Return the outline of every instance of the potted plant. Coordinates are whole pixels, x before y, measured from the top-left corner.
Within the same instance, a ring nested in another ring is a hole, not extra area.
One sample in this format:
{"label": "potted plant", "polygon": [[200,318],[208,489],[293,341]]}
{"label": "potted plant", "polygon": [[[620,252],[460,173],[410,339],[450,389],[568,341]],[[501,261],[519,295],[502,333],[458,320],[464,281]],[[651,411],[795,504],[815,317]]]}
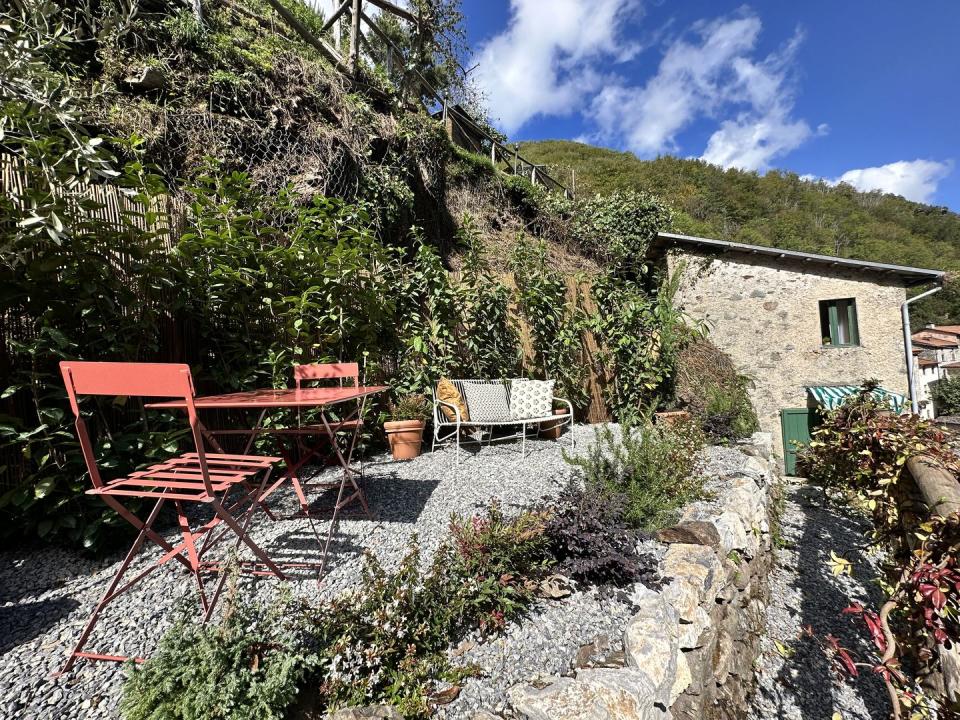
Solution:
{"label": "potted plant", "polygon": [[[564,425],[564,421],[546,421],[541,423],[539,433],[541,438],[554,440],[559,439],[563,431]],[[569,408],[566,406],[558,406],[554,405],[553,414],[557,416],[567,416],[569,413]]]}
{"label": "potted plant", "polygon": [[394,460],[409,460],[415,458],[420,454],[425,422],[430,415],[431,408],[429,400],[424,395],[408,395],[401,398],[395,403],[391,403],[389,407],[390,420],[384,422],[384,429],[386,433],[392,456]]}
{"label": "potted plant", "polygon": [[683,410],[672,410],[668,411],[663,411],[655,412],[655,422],[658,424],[662,424],[670,426],[678,422],[683,422],[691,418],[690,412]]}

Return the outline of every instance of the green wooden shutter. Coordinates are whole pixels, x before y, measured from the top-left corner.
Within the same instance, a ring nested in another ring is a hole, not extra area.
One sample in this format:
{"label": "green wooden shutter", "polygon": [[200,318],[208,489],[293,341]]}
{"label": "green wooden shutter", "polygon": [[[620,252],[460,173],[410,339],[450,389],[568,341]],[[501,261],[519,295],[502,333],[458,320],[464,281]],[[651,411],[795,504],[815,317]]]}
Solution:
{"label": "green wooden shutter", "polygon": [[859,336],[855,301],[853,299],[846,301],[846,308],[848,324],[849,342],[850,345],[859,345]]}
{"label": "green wooden shutter", "polygon": [[838,321],[838,308],[836,302],[830,302],[828,306],[829,326],[831,343],[834,347],[840,345]]}

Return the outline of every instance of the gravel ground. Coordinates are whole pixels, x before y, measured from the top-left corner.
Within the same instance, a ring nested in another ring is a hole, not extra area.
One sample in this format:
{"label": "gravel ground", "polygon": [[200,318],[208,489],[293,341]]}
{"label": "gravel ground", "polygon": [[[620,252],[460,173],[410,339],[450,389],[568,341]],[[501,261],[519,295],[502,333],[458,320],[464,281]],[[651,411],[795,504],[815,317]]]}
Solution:
{"label": "gravel ground", "polygon": [[[611,592],[589,588],[558,601],[545,600],[537,604],[519,624],[512,625],[504,635],[480,644],[478,637],[470,638],[454,652],[458,664],[473,664],[481,670],[481,677],[468,679],[455,701],[437,711],[437,717],[461,720],[469,720],[475,711],[481,709],[503,712],[507,702],[507,692],[513,685],[534,680],[542,676],[571,674],[580,649],[591,643],[596,648],[595,657],[622,664],[622,633],[635,609],[632,593],[624,591]],[[704,450],[702,472],[707,479],[707,490],[723,476],[741,469],[748,457],[736,448],[711,447]],[[652,540],[644,543],[641,550],[658,555],[664,552],[665,546]]]}
{"label": "gravel ground", "polygon": [[[384,455],[367,462],[364,487],[375,519],[346,519],[340,522],[331,551],[333,566],[318,592],[314,574],[302,572],[290,580],[294,592],[310,597],[342,593],[358,579],[364,551],[369,549],[389,568],[400,559],[412,534],[419,535],[425,563],[446,534],[451,513],[471,514],[496,497],[507,511],[525,506],[565,485],[571,474],[555,441],[528,441],[528,457],[520,461],[518,443],[496,445],[467,456],[457,468],[450,450],[429,454],[409,463],[393,463]],[[124,672],[120,664],[79,662],[73,671],[55,681],[49,678],[62,664],[100,594],[121,561],[120,554],[95,561],[57,548],[0,552],[0,718],[115,718]],[[188,602],[196,604],[194,587],[173,563],[161,568],[108,606],[87,646],[88,651],[137,655],[147,655],[171,622],[176,605]],[[277,561],[316,560],[319,554],[316,540],[306,520],[268,521],[262,514],[252,536]],[[279,582],[264,577],[248,580],[251,591],[266,599],[276,592]],[[293,493],[282,489],[271,500],[271,507],[282,511],[294,511]],[[590,427],[580,426],[572,430],[579,444],[593,437]],[[156,554],[145,552],[131,570],[146,566]],[[318,529],[325,534],[327,523],[318,523]]]}
{"label": "gravel ground", "polygon": [[[867,658],[870,654],[862,623],[840,613],[852,600],[877,608],[883,599],[871,579],[877,576],[877,559],[864,549],[870,524],[866,518],[823,503],[821,491],[798,479],[788,478],[785,485],[786,500],[781,523],[782,533],[788,544],[777,551],[777,564],[771,576],[771,601],[767,611],[768,636],[763,639],[757,666],[758,688],[748,717],[752,720],[783,718],[794,720],[829,720],[836,713],[845,720],[884,719],[891,714],[883,685],[877,676],[867,672],[854,680],[840,681],[817,643],[801,634],[801,629],[809,625],[820,638],[831,632],[855,657]],[[827,565],[832,550],[853,564],[852,576],[834,577]],[[779,651],[774,641],[780,642],[785,651]]]}

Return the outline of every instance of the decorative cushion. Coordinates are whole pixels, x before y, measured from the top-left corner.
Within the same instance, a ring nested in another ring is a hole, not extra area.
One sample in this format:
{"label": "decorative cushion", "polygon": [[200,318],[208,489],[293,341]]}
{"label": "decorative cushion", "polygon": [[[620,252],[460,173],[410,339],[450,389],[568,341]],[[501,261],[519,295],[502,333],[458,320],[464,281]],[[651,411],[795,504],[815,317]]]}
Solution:
{"label": "decorative cushion", "polygon": [[468,409],[470,414],[471,422],[492,422],[510,420],[510,408],[508,402],[506,387],[503,382],[480,383],[463,383],[464,392]]}
{"label": "decorative cushion", "polygon": [[521,379],[511,381],[510,414],[511,419],[521,419],[552,416],[554,380],[542,381]]}
{"label": "decorative cushion", "polygon": [[[437,396],[438,400],[457,406],[460,412],[460,418],[462,422],[470,421],[470,417],[467,406],[461,394],[451,380],[442,377],[437,386]],[[456,414],[453,409],[444,405],[440,406],[442,412],[449,422],[456,422]]]}

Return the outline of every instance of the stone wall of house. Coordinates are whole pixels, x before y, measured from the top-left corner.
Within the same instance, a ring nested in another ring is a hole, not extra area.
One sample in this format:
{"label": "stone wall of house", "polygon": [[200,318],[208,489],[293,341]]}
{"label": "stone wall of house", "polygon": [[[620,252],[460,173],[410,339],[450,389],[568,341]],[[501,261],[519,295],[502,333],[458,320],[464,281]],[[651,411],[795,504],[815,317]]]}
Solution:
{"label": "stone wall of house", "polygon": [[[720,479],[712,487],[714,498],[689,505],[677,526],[658,532],[658,539],[667,545],[660,564],[665,583],[658,592],[638,585],[634,595],[636,611],[624,631],[624,657],[620,667],[590,667],[577,669],[571,676],[545,678],[542,683],[518,685],[510,691],[511,717],[533,720],[731,720],[744,717],[754,684],[753,666],[765,626],[765,612],[769,594],[767,579],[772,562],[771,521],[772,494],[777,474],[770,434],[758,433],[740,448],[750,456],[740,471]],[[501,717],[480,712],[473,720]]]}
{"label": "stone wall of house", "polygon": [[[908,391],[900,311],[906,292],[894,276],[829,267],[790,259],[730,252],[718,257],[683,248],[671,251],[666,264],[671,272],[681,269],[682,277],[676,302],[691,318],[707,322],[711,340],[730,355],[740,372],[751,377],[754,385],[751,395],[763,431],[773,434],[775,455],[782,458],[781,408],[808,407],[805,385],[858,384],[866,378],[878,378],[885,389],[904,394]],[[819,301],[855,297],[861,346],[846,348],[822,346]]]}

